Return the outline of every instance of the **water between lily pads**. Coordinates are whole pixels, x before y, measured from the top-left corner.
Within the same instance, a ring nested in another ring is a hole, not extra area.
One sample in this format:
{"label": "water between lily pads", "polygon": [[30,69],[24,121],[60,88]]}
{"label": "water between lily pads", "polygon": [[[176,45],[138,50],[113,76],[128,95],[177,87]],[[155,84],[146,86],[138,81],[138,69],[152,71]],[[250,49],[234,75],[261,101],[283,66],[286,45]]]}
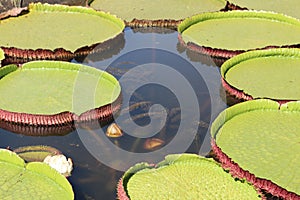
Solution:
{"label": "water between lily pads", "polygon": [[105,134],[107,127],[111,122],[101,127],[97,124],[91,125],[87,124],[69,133],[59,136],[29,136],[0,129],[1,135],[0,145],[3,149],[9,146],[12,149],[22,146],[37,145],[47,145],[57,148],[67,156],[72,158],[74,165],[72,176],[68,178],[73,187],[76,199],[116,199],[116,186],[124,171],[137,162],[145,162],[156,163],[163,159],[166,154],[188,152],[207,155],[210,150],[210,144],[209,125],[219,112],[227,107],[226,97],[220,83],[219,69],[213,60],[187,50],[178,43],[177,32],[162,28],[151,28],[135,29],[125,28],[124,36],[118,43],[105,53],[89,55],[88,57],[71,61],[77,63],[83,63],[107,71],[115,76],[121,83],[123,99],[122,112],[115,116],[115,121],[123,130],[123,136],[118,138],[108,138]]}

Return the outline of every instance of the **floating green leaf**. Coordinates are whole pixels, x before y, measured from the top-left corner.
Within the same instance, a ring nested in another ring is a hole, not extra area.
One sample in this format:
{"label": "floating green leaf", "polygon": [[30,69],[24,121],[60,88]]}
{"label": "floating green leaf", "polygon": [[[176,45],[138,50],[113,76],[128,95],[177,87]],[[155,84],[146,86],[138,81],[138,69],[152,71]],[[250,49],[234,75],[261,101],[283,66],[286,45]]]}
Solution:
{"label": "floating green leaf", "polygon": [[222,9],[226,6],[226,1],[222,0],[200,0],[168,1],[163,2],[158,0],[146,1],[148,0],[130,0],[122,1],[114,0],[94,0],[91,5],[93,8],[114,14],[128,22],[129,22],[135,19],[142,20],[165,20],[163,19],[172,20],[181,20],[187,17],[204,12],[208,12],[217,11]]}
{"label": "floating green leaf", "polygon": [[[211,159],[202,158],[197,155],[188,154],[176,155],[168,155],[165,160],[158,164],[156,167],[143,163],[138,164],[129,169],[124,175],[121,183],[122,183],[127,194],[131,200],[156,199],[236,199],[260,199],[254,188],[246,182],[242,182],[231,177],[231,175],[224,171],[218,163]],[[119,199],[123,193],[119,189]]]}
{"label": "floating green leaf", "polygon": [[251,9],[258,10],[273,11],[278,13],[282,13],[300,19],[300,12],[299,14],[300,3],[299,1],[291,0],[267,0],[263,1],[259,0],[230,0],[229,2],[242,8],[246,8]]}
{"label": "floating green leaf", "polygon": [[1,171],[0,180],[0,199],[51,199],[55,200],[60,199],[74,199],[72,187],[65,177],[61,175],[55,170],[46,164],[38,162],[34,162],[27,164],[20,157],[14,153],[8,150],[0,149],[0,167]]}
{"label": "floating green leaf", "polygon": [[[77,116],[68,115],[71,120],[84,113],[93,109],[100,109],[99,116],[111,115],[114,110],[114,106],[109,105],[116,101],[120,95],[121,89],[117,80],[111,75],[103,71],[83,65],[65,62],[53,61],[34,61],[25,64],[20,68],[4,76],[0,81],[0,109],[4,110],[8,112],[19,113],[24,123],[25,119],[32,116],[21,116],[24,113],[34,115],[54,115],[66,112],[74,113]],[[9,120],[6,115],[1,113],[2,117],[8,121],[18,119],[10,116]],[[104,106],[109,106],[103,115],[101,109]],[[36,124],[43,123],[48,123],[42,119]],[[56,116],[58,121],[62,119]],[[62,120],[62,123],[66,122]]]}
{"label": "floating green leaf", "polygon": [[300,49],[272,49],[268,50],[252,51],[241,54],[226,61],[221,67],[222,78],[231,86],[255,98],[266,98],[278,100],[300,100],[300,81],[299,77],[300,69]]}
{"label": "floating green leaf", "polygon": [[[212,126],[211,132],[216,144],[229,158],[224,160],[224,155],[220,161],[225,163],[234,162],[244,171],[255,175],[258,179],[252,179],[254,185],[260,181],[260,186],[272,193],[280,191],[276,195],[281,195],[282,189],[276,189],[267,182],[262,182],[259,180],[270,180],[278,186],[298,195],[299,199],[300,191],[300,175],[299,171],[300,149],[300,126],[299,122],[300,118],[300,102],[291,102],[280,106],[277,102],[269,100],[254,100],[238,104],[225,110],[218,117],[214,122]],[[231,170],[237,170],[236,168]]]}
{"label": "floating green leaf", "polygon": [[12,17],[2,20],[0,24],[0,46],[8,48],[13,47],[22,50],[31,50],[44,49],[53,51],[61,48],[73,53],[77,50],[81,48],[104,42],[117,36],[123,31],[124,27],[123,21],[109,14],[103,12],[99,12],[92,9],[76,6],[53,5],[37,3],[38,4],[29,4],[29,13],[16,17]]}
{"label": "floating green leaf", "polygon": [[178,30],[185,44],[193,43],[201,47],[206,47],[223,50],[234,51],[240,50],[243,51],[251,50],[259,48],[264,48],[268,46],[278,46],[299,44],[300,42],[299,36],[300,32],[300,20],[280,14],[270,12],[256,11],[232,11],[228,12],[205,13],[194,16],[183,21],[178,28]]}

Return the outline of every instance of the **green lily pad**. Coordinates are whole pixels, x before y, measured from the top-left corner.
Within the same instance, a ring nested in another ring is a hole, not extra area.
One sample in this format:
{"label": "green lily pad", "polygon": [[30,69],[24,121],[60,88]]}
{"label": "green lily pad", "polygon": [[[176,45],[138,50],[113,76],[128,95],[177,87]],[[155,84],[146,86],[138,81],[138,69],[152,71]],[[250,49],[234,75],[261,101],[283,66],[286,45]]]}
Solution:
{"label": "green lily pad", "polygon": [[65,57],[70,57],[75,54],[85,53],[91,51],[87,48],[97,44],[101,44],[116,37],[121,34],[124,28],[124,22],[120,19],[107,13],[95,11],[94,9],[77,6],[53,5],[37,3],[35,4],[29,4],[28,13],[20,15],[17,17],[11,17],[1,20],[0,27],[0,45],[8,56],[17,57],[28,57],[32,59],[42,58],[46,59],[67,56]]}
{"label": "green lily pad", "polygon": [[72,187],[65,177],[60,174],[45,163],[35,162],[25,164],[24,160],[14,153],[8,150],[2,149],[0,151],[0,167],[1,171],[0,180],[0,199],[45,199],[43,198],[56,200],[59,199],[74,199],[74,195]]}
{"label": "green lily pad", "polygon": [[169,20],[178,21],[190,16],[204,12],[218,11],[226,7],[226,1],[222,0],[190,0],[178,1],[174,2],[173,0],[161,2],[163,1],[155,0],[150,1],[144,0],[129,0],[125,1],[111,0],[94,0],[90,5],[95,9],[100,10],[114,14],[121,18],[127,22],[133,22],[137,19],[136,23],[129,23],[133,26],[140,26],[137,24],[141,23],[142,26],[145,19],[144,23],[148,23],[148,26],[165,26],[164,23],[153,23],[148,21],[163,20]]}
{"label": "green lily pad", "polygon": [[[19,68],[0,79],[0,110],[1,108],[0,117],[5,121],[10,121],[18,123],[42,125],[61,124],[73,122],[73,120],[84,121],[94,118],[104,118],[111,115],[120,107],[119,102],[121,88],[117,80],[111,75],[103,71],[83,65],[65,62],[55,61],[33,61],[23,65]],[[1,75],[1,70],[5,70],[4,66],[0,71]],[[116,106],[111,104],[116,102]]]}
{"label": "green lily pad", "polygon": [[275,101],[267,100],[254,100],[238,104],[223,111],[213,123],[211,133],[219,150],[214,148],[215,153],[219,155],[220,161],[228,167],[235,174],[241,178],[245,178],[256,186],[267,191],[276,196],[288,199],[300,199],[300,175],[299,171],[300,149],[300,126],[299,122],[300,118],[300,102],[291,102],[281,105]]}
{"label": "green lily pad", "polygon": [[120,200],[131,198],[131,200],[156,199],[237,199],[260,199],[254,187],[247,183],[236,180],[228,173],[224,171],[220,165],[213,160],[201,157],[195,154],[179,154],[177,155],[168,155],[165,159],[156,166],[150,165],[146,163],[141,163],[137,164],[128,170],[124,175],[119,184],[118,191],[118,196]]}
{"label": "green lily pad", "polygon": [[204,53],[219,57],[231,57],[242,52],[257,49],[261,49],[269,47],[274,47],[289,46],[299,44],[300,40],[299,36],[300,32],[300,20],[280,14],[270,12],[258,11],[231,11],[229,12],[225,12],[205,13],[194,16],[183,21],[178,28],[181,42],[190,47]]}
{"label": "green lily pad", "polygon": [[[254,98],[265,98],[277,100],[300,100],[300,81],[299,77],[300,69],[300,49],[282,49],[278,49],[262,50],[243,53],[228,60],[221,66],[221,72],[223,80],[231,86],[224,86],[229,92],[233,94],[229,87],[234,88],[232,89],[242,91],[243,95],[248,95]],[[236,96],[242,98],[242,94],[236,93]]]}
{"label": "green lily pad", "polygon": [[229,2],[241,8],[245,8],[257,10],[273,11],[278,13],[282,13],[300,19],[300,12],[299,14],[300,3],[299,1],[291,0],[267,0],[263,1],[259,0],[230,0]]}

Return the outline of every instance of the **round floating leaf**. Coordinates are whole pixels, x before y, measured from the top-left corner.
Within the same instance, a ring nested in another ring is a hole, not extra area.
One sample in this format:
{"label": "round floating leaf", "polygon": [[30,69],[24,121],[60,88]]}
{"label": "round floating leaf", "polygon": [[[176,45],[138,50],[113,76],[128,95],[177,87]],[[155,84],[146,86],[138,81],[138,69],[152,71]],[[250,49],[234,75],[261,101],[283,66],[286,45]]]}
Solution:
{"label": "round floating leaf", "polygon": [[56,200],[57,199],[74,199],[74,195],[72,187],[65,177],[61,175],[55,170],[46,164],[38,162],[34,162],[27,164],[17,155],[9,150],[1,149],[0,152],[0,167],[1,171],[0,180],[0,199],[45,199],[43,198]]}
{"label": "round floating leaf", "polygon": [[[93,119],[97,119],[104,120],[109,117],[120,108],[120,97],[121,89],[117,80],[111,75],[103,71],[83,65],[65,62],[53,61],[34,61],[25,64],[20,68],[4,76],[0,81],[0,98],[2,99],[0,103],[0,119],[7,121],[24,124],[45,125],[63,124],[73,122],[73,120],[82,121],[87,121]],[[116,103],[115,106],[110,104]]]}
{"label": "round floating leaf", "polygon": [[257,10],[273,11],[278,13],[282,13],[300,19],[300,15],[299,11],[300,7],[300,3],[299,1],[291,0],[274,0],[270,1],[252,0],[230,0],[229,2],[232,4],[241,8],[245,8]]}
{"label": "round floating leaf", "polygon": [[258,187],[269,192],[274,195],[288,199],[300,199],[300,175],[299,171],[300,149],[300,126],[299,122],[300,118],[300,102],[292,102],[281,105],[274,101],[268,100],[254,100],[238,104],[223,111],[214,122],[212,126],[211,132],[214,139],[212,143],[214,152],[226,168],[230,169],[232,174],[240,178],[244,178]]}
{"label": "round floating leaf", "polygon": [[29,7],[28,13],[15,17],[11,17],[1,20],[0,27],[0,45],[8,56],[21,58],[30,60],[39,58],[48,59],[68,57],[71,57],[77,54],[84,54],[90,52],[93,46],[100,43],[103,44],[112,39],[121,34],[125,26],[123,21],[109,14],[103,12],[99,12],[89,8],[82,7],[58,5],[53,5],[37,3],[38,4],[30,4]]}
{"label": "round floating leaf", "polygon": [[172,0],[163,2],[158,0],[146,1],[148,0],[129,0],[125,1],[111,0],[95,0],[90,4],[93,8],[114,14],[128,22],[130,26],[170,26],[175,26],[177,22],[187,17],[204,12],[218,11],[226,7],[226,1],[222,0],[195,0],[173,1]]}
{"label": "round floating leaf", "polygon": [[280,49],[260,50],[247,52],[234,57],[226,61],[221,67],[221,71],[223,80],[223,84],[226,90],[233,95],[239,98],[245,99],[250,98],[250,99],[257,98],[265,98],[277,100],[300,100],[300,81],[299,77],[300,71],[300,49]]}
{"label": "round floating leaf", "polygon": [[179,25],[178,29],[180,36],[180,41],[192,49],[212,56],[229,58],[242,52],[250,50],[272,47],[289,46],[299,44],[300,42],[299,36],[300,32],[300,20],[280,14],[270,12],[256,11],[231,11],[229,12],[225,12],[205,13],[194,16],[185,20]]}
{"label": "round floating leaf", "polygon": [[170,155],[163,161],[156,166],[150,165],[146,163],[141,163],[134,166],[125,173],[119,184],[118,191],[118,196],[121,200],[130,198],[131,200],[156,199],[237,199],[259,199],[259,196],[254,188],[246,182],[242,182],[231,177],[231,175],[224,171],[220,165],[213,160],[200,157],[198,155],[188,154],[176,155]]}

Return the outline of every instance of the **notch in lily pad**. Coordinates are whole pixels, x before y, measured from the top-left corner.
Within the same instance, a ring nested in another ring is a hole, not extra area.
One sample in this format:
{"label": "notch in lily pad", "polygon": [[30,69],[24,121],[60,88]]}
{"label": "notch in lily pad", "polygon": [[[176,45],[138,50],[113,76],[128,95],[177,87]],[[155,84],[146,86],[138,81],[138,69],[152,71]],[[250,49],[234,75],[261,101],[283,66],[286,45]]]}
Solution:
{"label": "notch in lily pad", "polygon": [[[25,64],[11,72],[6,74],[0,81],[0,97],[2,94],[0,105],[0,120],[10,122],[20,125],[43,126],[60,126],[71,125],[75,122],[87,122],[96,120],[102,122],[111,120],[114,114],[117,113],[121,106],[121,87],[119,83],[113,76],[106,72],[84,65],[59,61],[33,61]],[[0,74],[5,71],[6,73],[6,67],[0,68]]]}
{"label": "notch in lily pad", "polygon": [[178,26],[179,40],[182,44],[197,52],[214,57],[228,59],[234,56],[247,51],[262,49],[285,47],[299,47],[300,41],[299,35],[300,33],[300,20],[281,14],[271,12],[259,11],[242,11],[236,10],[234,11],[223,12],[205,13],[199,14],[186,19]]}
{"label": "notch in lily pad", "polygon": [[219,164],[213,160],[201,157],[195,154],[174,154],[166,156],[165,160],[156,165],[145,163],[139,163],[127,170],[119,182],[118,187],[118,197],[120,200],[169,199],[261,199],[260,195],[256,191],[253,186],[246,182],[234,179],[229,173],[225,172]]}
{"label": "notch in lily pad", "polygon": [[260,99],[240,103],[228,108],[219,115],[213,123],[211,128],[212,140],[212,148],[218,160],[222,163],[222,167],[230,172],[233,176],[246,180],[251,183],[257,188],[265,191],[275,196],[285,199],[300,199],[300,192],[299,188],[300,180],[299,166],[300,154],[300,136],[299,132],[300,128],[299,122],[300,118],[300,101],[295,101],[280,105],[277,101]]}
{"label": "notch in lily pad", "polygon": [[15,17],[9,17],[1,20],[0,27],[0,47],[2,47],[6,56],[6,62],[21,63],[27,62],[33,60],[68,60],[74,57],[86,55],[94,51],[94,48],[98,45],[97,51],[104,51],[109,48],[111,44],[114,44],[114,40],[118,40],[123,33],[125,25],[122,20],[110,14],[79,6],[54,5],[46,4],[36,3],[28,5],[28,11]]}
{"label": "notch in lily pad", "polygon": [[279,49],[259,50],[243,53],[228,60],[221,66],[222,84],[225,90],[231,95],[242,100],[249,100],[261,98],[272,99],[282,103],[295,100],[300,100],[300,75],[300,50],[291,48],[277,48]]}

